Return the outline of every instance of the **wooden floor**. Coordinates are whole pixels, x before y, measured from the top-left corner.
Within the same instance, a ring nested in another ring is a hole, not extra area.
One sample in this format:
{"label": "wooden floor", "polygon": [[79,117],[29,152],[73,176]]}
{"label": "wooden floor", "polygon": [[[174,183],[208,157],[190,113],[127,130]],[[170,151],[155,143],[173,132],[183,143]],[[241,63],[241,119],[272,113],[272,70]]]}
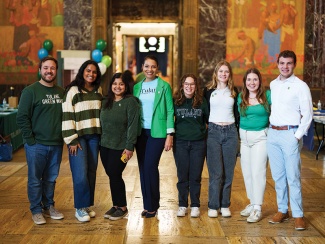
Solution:
{"label": "wooden floor", "polygon": [[139,217],[142,210],[142,201],[136,157],[132,158],[125,171],[124,176],[126,184],[129,213],[128,217],[118,221],[112,221],[103,218],[103,214],[111,207],[110,191],[107,177],[100,162],[98,167],[95,202],[94,209],[98,215],[89,223],[79,223],[74,216],[72,180],[66,151],[65,151],[56,187],[55,195],[56,207],[65,214],[64,220],[54,220],[47,218],[47,224],[39,226],[32,222],[26,190],[27,180],[27,169],[24,150],[20,149],[15,154],[12,162],[0,163],[0,243],[128,243],[132,244],[141,243],[182,243],[186,244],[197,243],[325,243],[325,151],[321,152],[319,160],[315,161],[315,153],[303,151],[302,156],[302,177],[305,217],[307,224],[307,230],[298,232],[294,230],[292,218],[284,223],[273,225],[268,223],[268,219],[277,211],[274,184],[269,169],[267,176],[267,183],[263,207],[263,218],[259,223],[249,224],[239,213],[248,203],[246,196],[239,160],[236,167],[232,191],[231,205],[232,217],[212,219],[207,216],[208,173],[205,167],[203,174],[201,201],[201,218],[192,218],[188,216],[181,218],[175,217],[178,207],[176,183],[177,182],[176,171],[172,152],[164,153],[160,164],[161,184],[161,207],[156,218],[147,219]]}

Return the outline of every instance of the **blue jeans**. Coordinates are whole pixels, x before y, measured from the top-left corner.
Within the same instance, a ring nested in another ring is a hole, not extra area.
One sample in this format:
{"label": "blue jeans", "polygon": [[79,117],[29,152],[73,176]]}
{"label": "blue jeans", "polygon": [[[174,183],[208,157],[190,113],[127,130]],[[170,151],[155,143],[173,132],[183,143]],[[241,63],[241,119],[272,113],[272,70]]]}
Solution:
{"label": "blue jeans", "polygon": [[159,176],[159,172],[158,168],[161,155],[163,151],[166,138],[155,138],[151,137],[150,129],[142,129],[142,134],[138,137],[136,145],[136,150],[139,168],[141,185],[143,200],[144,209],[150,212],[156,211],[159,207],[160,195]]}
{"label": "blue jeans", "polygon": [[28,145],[26,142],[24,145],[28,167],[28,196],[30,203],[30,209],[33,214],[40,213],[42,212],[42,208],[47,209],[52,205],[54,206],[54,193],[56,181],[59,173],[62,156],[63,145],[46,145],[38,144]]}
{"label": "blue jeans", "polygon": [[190,192],[191,207],[200,207],[201,178],[206,152],[206,141],[204,140],[191,141],[181,140],[176,139],[174,145],[173,149],[177,170],[178,181],[177,186],[178,191],[179,207],[188,207],[188,196]]}
{"label": "blue jeans", "polygon": [[211,209],[228,208],[230,205],[231,189],[236,162],[236,158],[238,143],[238,133],[235,124],[223,126],[218,125],[213,123],[209,123],[208,129],[207,150],[207,163],[209,175],[209,198],[208,207]]}
{"label": "blue jeans", "polygon": [[89,135],[85,135],[78,138],[80,144],[82,148],[81,151],[78,147],[77,155],[73,155],[69,154],[70,167],[72,174],[74,193],[74,207],[78,209],[81,208],[89,207],[94,205],[94,198],[96,178],[96,173],[98,164],[99,142],[101,137],[97,134],[91,134]]}
{"label": "blue jeans", "polygon": [[293,218],[303,217],[303,209],[301,185],[301,179],[300,175],[301,171],[301,161],[300,154],[303,143],[303,139],[298,141],[294,135],[297,129],[283,130],[275,130],[270,128],[268,133],[267,142],[267,150],[269,158],[272,177],[275,183],[275,187],[277,198],[278,211],[286,214],[288,210],[289,198],[290,196],[290,204]]}

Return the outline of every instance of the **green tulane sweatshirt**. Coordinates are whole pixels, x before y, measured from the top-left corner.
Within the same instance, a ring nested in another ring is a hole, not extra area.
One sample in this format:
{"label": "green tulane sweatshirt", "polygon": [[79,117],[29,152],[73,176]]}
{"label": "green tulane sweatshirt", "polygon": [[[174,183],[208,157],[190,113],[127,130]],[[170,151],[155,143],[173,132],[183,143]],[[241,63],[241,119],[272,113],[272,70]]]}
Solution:
{"label": "green tulane sweatshirt", "polygon": [[206,125],[208,122],[209,112],[207,103],[205,98],[203,98],[203,103],[197,108],[192,108],[193,99],[186,99],[182,105],[178,106],[174,104],[175,124],[175,138],[182,140],[201,140],[205,138],[206,134]]}

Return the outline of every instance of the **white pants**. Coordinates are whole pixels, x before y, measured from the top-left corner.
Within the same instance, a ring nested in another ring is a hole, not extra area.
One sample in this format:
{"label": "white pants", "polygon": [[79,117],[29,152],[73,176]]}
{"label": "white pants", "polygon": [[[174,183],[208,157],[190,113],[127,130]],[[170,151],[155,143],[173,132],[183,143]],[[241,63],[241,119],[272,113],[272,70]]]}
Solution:
{"label": "white pants", "polygon": [[241,155],[241,166],[245,184],[247,196],[250,201],[250,204],[258,205],[262,205],[263,201],[266,183],[267,154],[267,147],[266,149],[268,127],[266,129],[259,131],[248,131],[241,129],[240,130],[241,145],[240,149]]}

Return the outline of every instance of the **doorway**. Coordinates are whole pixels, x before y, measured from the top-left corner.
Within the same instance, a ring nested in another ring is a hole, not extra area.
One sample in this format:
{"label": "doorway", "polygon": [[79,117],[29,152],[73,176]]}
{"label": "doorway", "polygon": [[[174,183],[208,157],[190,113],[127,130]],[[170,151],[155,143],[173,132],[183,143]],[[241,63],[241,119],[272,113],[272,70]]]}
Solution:
{"label": "doorway", "polygon": [[178,73],[177,66],[178,68],[178,49],[177,45],[178,35],[178,24],[174,23],[114,23],[113,34],[115,38],[115,47],[113,44],[113,60],[115,60],[115,72],[122,72],[126,70],[130,70],[133,73],[134,77],[141,72],[141,66],[143,62],[143,58],[147,55],[152,54],[158,57],[160,71],[159,75],[173,87]]}

